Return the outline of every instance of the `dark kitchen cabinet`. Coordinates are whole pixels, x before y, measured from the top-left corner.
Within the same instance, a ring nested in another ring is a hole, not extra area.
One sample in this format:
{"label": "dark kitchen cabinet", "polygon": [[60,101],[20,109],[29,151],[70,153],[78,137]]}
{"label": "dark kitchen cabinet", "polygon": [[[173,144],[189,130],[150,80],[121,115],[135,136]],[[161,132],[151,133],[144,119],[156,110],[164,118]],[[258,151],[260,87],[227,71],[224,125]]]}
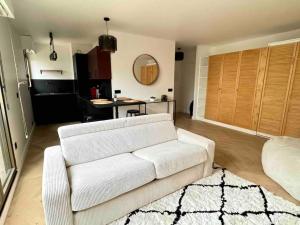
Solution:
{"label": "dark kitchen cabinet", "polygon": [[91,50],[88,54],[88,71],[89,79],[111,79],[111,61],[110,52],[102,51],[101,52],[99,46],[97,46]]}
{"label": "dark kitchen cabinet", "polygon": [[77,104],[77,99],[76,94],[72,93],[40,93],[32,96],[33,111],[36,124],[45,124],[58,123],[78,121],[80,120],[80,117]]}
{"label": "dark kitchen cabinet", "polygon": [[90,92],[89,91],[89,86],[88,67],[88,58],[87,54],[76,53],[73,57],[73,61],[75,81],[75,87],[76,93],[77,93],[81,96],[85,96],[85,97],[89,96]]}
{"label": "dark kitchen cabinet", "polygon": [[32,85],[31,92],[31,98],[33,107],[33,111],[36,124],[43,124],[58,123],[78,121],[80,120],[77,102],[77,96],[75,92],[74,80],[56,80],[36,79],[31,80]]}

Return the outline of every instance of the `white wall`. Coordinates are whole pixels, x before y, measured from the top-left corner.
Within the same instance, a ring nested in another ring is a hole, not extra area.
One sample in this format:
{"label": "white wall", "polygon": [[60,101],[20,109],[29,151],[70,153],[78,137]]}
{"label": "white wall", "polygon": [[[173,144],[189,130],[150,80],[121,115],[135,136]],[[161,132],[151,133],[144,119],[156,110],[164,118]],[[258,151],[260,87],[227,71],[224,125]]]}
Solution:
{"label": "white wall", "polygon": [[[174,88],[175,41],[161,39],[126,33],[114,32],[110,32],[118,39],[118,50],[111,55],[112,65],[112,90],[120,89],[122,93],[119,95],[137,99],[148,99],[152,96],[159,98],[164,94],[168,95],[168,97],[173,98],[174,92],[168,93],[168,88]],[[158,61],[160,73],[156,82],[149,86],[138,83],[134,77],[132,70],[134,60],[141,54],[148,54],[153,56]],[[154,105],[154,104],[147,106],[149,112],[166,112],[166,106],[164,102],[162,105],[158,104]],[[124,116],[125,107],[122,107],[121,116]]]}
{"label": "white wall", "polygon": [[24,59],[22,46],[20,38],[20,36],[13,26],[11,26],[12,36],[12,43],[14,48],[14,52],[16,64],[17,75],[17,79],[18,81],[22,81],[27,80]]}
{"label": "white wall", "polygon": [[[111,55],[112,65],[112,90],[121,89],[122,93],[122,96],[126,96],[134,98],[149,99],[150,96],[154,96],[159,97],[163,94],[167,94],[169,97],[173,97],[173,92],[168,94],[168,88],[174,88],[174,66],[175,42],[173,41],[160,39],[125,33],[121,33],[113,32],[113,35],[118,39],[118,50]],[[148,54],[154,57],[158,61],[160,73],[156,82],[151,85],[142,85],[135,80],[132,69],[134,60],[141,54]]]}
{"label": "white wall", "polygon": [[[16,65],[17,59],[15,62],[14,52],[17,56],[17,54],[21,54],[19,50],[17,51],[13,51],[12,41],[12,30],[9,21],[5,18],[0,18],[0,31],[1,35],[0,44],[0,50],[2,57],[2,62],[3,66],[7,92],[7,100],[9,105],[9,109],[7,111],[8,120],[11,134],[12,142],[18,144],[18,148],[14,149],[14,153],[18,169],[22,164],[25,157],[25,148],[28,142],[25,136],[24,127],[19,99],[17,97],[18,88],[17,81],[17,77],[18,71]],[[27,103],[31,105],[30,98]],[[18,55],[19,56],[15,58],[20,58],[22,56]],[[21,72],[20,68],[19,70],[20,74]]]}
{"label": "white wall", "polygon": [[292,31],[270,35],[260,37],[256,38],[223,44],[211,46],[197,45],[197,59],[196,63],[195,84],[195,88],[194,95],[197,100],[194,106],[195,111],[194,114],[194,119],[204,119],[205,103],[206,99],[207,77],[207,61],[209,56],[212,55],[243,50],[256,48],[267,47],[269,43],[279,41],[281,41],[298,38],[300,37],[300,29]]}
{"label": "white wall", "polygon": [[243,41],[234,42],[223,44],[212,46],[211,47],[209,51],[210,55],[220,54],[224,53],[237,51],[251,49],[265,47],[267,47],[269,43],[274,42],[281,41],[298,38],[300,37],[300,29],[298,29],[292,31],[274,34],[251,39],[241,40]]}
{"label": "white wall", "polygon": [[[36,54],[33,54],[30,56],[32,73],[32,79],[74,79],[74,73],[72,55],[72,47],[71,43],[63,43],[55,44],[55,50],[58,55],[57,61],[50,61],[49,56],[50,55],[49,44],[43,43],[35,43],[36,50]],[[40,70],[63,70],[63,74],[55,72],[43,72],[43,74],[40,73]]]}
{"label": "white wall", "polygon": [[184,57],[183,61],[176,61],[175,64],[175,95],[177,103],[177,112],[180,112],[189,113],[189,109],[191,101],[193,101],[194,97],[194,80],[195,74],[196,52],[196,47],[192,47],[190,48],[185,48],[181,50],[184,52]]}
{"label": "white wall", "polygon": [[[30,56],[32,73],[32,79],[74,79],[73,58],[74,53],[81,53],[85,54],[89,52],[93,48],[93,44],[82,44],[78,43],[64,42],[65,43],[59,42],[61,43],[55,43],[55,50],[58,55],[57,61],[50,61],[49,56],[50,55],[49,44],[47,43],[36,43],[34,44],[36,52],[37,53]],[[58,73],[54,72],[46,72],[42,74],[40,72],[41,69],[63,70],[63,74]]]}

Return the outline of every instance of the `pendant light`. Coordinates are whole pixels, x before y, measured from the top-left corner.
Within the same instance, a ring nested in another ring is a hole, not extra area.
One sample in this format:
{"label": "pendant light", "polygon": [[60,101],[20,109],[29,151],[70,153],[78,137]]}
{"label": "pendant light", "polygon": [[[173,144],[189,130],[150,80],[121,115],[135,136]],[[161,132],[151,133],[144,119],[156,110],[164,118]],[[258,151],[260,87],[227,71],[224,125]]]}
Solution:
{"label": "pendant light", "polygon": [[58,56],[57,55],[56,50],[55,52],[54,45],[53,36],[52,32],[49,33],[50,43],[50,53],[49,57],[51,61],[56,61]]}
{"label": "pendant light", "polygon": [[106,17],[104,17],[104,20],[106,24],[106,34],[99,36],[99,46],[101,51],[108,51],[114,53],[117,49],[117,39],[113,36],[108,34],[108,27],[107,22],[111,21],[110,20],[110,18]]}

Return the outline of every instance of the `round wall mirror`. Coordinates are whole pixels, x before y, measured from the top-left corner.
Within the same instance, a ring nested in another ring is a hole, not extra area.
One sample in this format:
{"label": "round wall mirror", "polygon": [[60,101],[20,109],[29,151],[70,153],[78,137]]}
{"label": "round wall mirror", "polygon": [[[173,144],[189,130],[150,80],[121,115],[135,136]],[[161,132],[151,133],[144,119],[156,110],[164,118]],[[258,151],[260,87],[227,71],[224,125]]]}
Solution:
{"label": "round wall mirror", "polygon": [[133,66],[133,73],[136,80],[140,83],[144,85],[150,85],[154,83],[157,79],[159,75],[159,66],[155,58],[150,55],[146,54],[142,54],[135,59]]}

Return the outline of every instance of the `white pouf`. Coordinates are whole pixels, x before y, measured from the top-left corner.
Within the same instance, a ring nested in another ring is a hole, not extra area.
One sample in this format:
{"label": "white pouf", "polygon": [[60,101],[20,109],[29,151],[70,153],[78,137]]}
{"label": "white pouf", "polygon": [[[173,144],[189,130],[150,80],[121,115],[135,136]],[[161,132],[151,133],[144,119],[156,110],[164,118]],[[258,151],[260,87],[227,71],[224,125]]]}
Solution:
{"label": "white pouf", "polygon": [[263,147],[262,154],[262,163],[264,171],[268,176],[278,183],[290,194],[296,199],[300,201],[300,138],[282,137],[275,137],[265,143]]}

